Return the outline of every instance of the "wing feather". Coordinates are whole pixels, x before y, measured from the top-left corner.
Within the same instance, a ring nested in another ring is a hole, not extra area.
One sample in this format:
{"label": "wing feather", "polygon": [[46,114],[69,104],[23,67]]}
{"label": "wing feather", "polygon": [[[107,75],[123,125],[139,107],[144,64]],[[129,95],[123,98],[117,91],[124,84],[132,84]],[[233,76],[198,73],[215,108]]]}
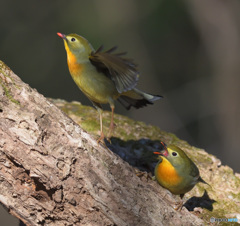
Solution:
{"label": "wing feather", "polygon": [[89,57],[90,60],[92,64],[96,67],[98,71],[102,72],[111,79],[114,83],[119,93],[125,92],[134,88],[136,85],[139,77],[138,72],[136,68],[136,64],[130,59],[124,58],[121,56],[127,53],[111,53],[115,51],[117,47],[114,47],[106,51],[103,51],[103,46],[102,46],[96,51],[91,53]]}

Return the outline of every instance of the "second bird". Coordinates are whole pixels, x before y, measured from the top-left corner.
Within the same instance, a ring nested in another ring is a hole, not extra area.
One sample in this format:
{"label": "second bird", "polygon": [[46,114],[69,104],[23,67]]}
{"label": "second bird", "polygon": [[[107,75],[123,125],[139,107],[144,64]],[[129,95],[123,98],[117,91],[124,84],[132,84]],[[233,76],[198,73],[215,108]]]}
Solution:
{"label": "second bird", "polygon": [[125,53],[120,53],[116,54],[112,52],[117,48],[115,47],[107,51],[103,51],[101,46],[96,52],[88,41],[83,37],[76,34],[72,34],[66,35],[61,33],[57,33],[64,41],[65,48],[67,53],[67,61],[69,70],[72,77],[75,82],[80,89],[88,98],[93,104],[98,111],[100,116],[100,127],[101,135],[97,142],[104,141],[104,136],[102,124],[102,109],[101,104],[105,104],[109,103],[112,111],[110,126],[108,136],[110,139],[114,128],[114,100],[118,100],[126,109],[130,109],[131,107],[140,108],[145,106],[148,104],[153,104],[153,101],[160,99],[162,96],[147,94],[135,88],[139,77],[139,75],[135,65],[132,60],[121,57]]}

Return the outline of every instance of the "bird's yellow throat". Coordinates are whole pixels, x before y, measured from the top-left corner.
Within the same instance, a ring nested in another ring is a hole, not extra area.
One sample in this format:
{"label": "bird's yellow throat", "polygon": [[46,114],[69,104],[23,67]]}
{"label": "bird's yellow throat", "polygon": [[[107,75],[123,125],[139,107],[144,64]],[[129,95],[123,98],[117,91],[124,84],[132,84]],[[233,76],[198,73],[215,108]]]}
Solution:
{"label": "bird's yellow throat", "polygon": [[74,76],[77,74],[79,76],[81,74],[83,67],[82,65],[77,62],[77,58],[70,50],[66,42],[67,41],[64,41],[65,47],[67,54],[67,61],[69,69],[71,75]]}

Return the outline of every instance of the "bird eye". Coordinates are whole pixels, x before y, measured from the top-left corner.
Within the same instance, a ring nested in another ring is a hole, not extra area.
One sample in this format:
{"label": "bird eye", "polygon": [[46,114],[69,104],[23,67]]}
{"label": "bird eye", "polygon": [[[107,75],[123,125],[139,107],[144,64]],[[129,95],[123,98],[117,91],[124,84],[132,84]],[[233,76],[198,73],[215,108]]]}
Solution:
{"label": "bird eye", "polygon": [[74,42],[76,39],[75,38],[71,38],[71,42]]}
{"label": "bird eye", "polygon": [[176,152],[172,152],[172,156],[177,156],[178,154]]}

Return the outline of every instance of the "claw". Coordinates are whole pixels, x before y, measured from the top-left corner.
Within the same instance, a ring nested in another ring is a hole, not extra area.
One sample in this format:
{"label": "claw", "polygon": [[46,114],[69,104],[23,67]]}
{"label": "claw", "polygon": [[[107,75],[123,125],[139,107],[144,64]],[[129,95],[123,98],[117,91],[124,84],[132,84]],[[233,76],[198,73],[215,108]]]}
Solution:
{"label": "claw", "polygon": [[104,139],[105,137],[103,132],[101,130],[101,134],[97,141],[98,145],[100,142],[104,144]]}
{"label": "claw", "polygon": [[181,211],[183,207],[183,201],[178,202],[174,203],[173,208],[177,211]]}

